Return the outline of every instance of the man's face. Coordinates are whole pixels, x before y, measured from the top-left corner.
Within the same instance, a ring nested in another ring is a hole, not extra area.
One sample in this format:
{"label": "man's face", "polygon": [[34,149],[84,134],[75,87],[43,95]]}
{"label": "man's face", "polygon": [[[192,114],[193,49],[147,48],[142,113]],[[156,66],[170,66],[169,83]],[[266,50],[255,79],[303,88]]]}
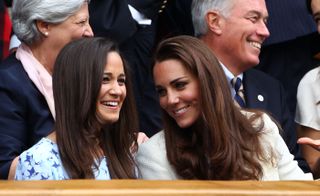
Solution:
{"label": "man's face", "polygon": [[230,15],[222,19],[222,28],[221,39],[223,43],[221,47],[224,47],[224,54],[227,54],[226,61],[222,63],[231,64],[227,66],[239,66],[238,68],[240,72],[244,71],[258,64],[259,62],[259,57],[261,46],[264,41],[270,34],[266,26],[268,15],[265,2],[264,0],[234,0],[234,5],[231,9]]}
{"label": "man's face", "polygon": [[319,34],[320,34],[320,0],[312,0],[311,3],[311,7],[313,16],[315,21],[316,21],[317,25],[317,29]]}

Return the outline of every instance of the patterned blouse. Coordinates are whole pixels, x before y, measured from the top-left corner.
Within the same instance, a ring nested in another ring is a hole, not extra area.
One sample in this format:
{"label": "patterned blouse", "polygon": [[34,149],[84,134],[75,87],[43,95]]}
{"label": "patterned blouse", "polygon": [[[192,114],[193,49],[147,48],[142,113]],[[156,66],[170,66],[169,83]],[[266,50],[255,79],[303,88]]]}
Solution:
{"label": "patterned blouse", "polygon": [[[62,164],[59,153],[57,144],[53,142],[47,138],[42,138],[40,141],[29,149],[25,151],[20,155],[18,164],[16,170],[15,179],[18,180],[61,180],[70,179]],[[110,175],[107,166],[107,161],[105,157],[98,160],[97,166],[99,166],[98,170],[93,168],[95,179],[104,180],[110,180]]]}

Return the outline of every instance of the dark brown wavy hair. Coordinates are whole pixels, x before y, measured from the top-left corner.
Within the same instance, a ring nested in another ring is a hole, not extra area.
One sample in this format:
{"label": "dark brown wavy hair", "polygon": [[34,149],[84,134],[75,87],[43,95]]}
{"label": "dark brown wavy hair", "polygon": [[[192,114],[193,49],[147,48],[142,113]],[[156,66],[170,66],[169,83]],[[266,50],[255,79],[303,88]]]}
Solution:
{"label": "dark brown wavy hair", "polygon": [[170,59],[174,59],[180,61],[189,72],[199,80],[200,92],[200,107],[202,109],[200,118],[190,127],[183,129],[178,126],[175,120],[163,111],[164,126],[167,155],[169,161],[175,169],[178,175],[185,179],[218,180],[259,180],[262,176],[262,168],[260,161],[268,160],[258,138],[261,133],[264,125],[262,123],[253,127],[252,125],[254,121],[261,117],[261,113],[257,111],[247,118],[233,102],[225,74],[218,61],[209,48],[197,38],[186,36],[178,36],[162,41],[156,50],[155,61],[159,62]]}
{"label": "dark brown wavy hair", "polygon": [[56,115],[56,122],[55,126],[57,142],[61,159],[64,167],[71,179],[95,178],[91,167],[98,167],[96,161],[100,158],[102,153],[106,157],[111,178],[135,178],[134,163],[130,149],[137,148],[136,137],[136,131],[138,130],[136,110],[134,103],[134,99],[128,70],[124,62],[124,67],[126,78],[126,84],[127,95],[120,112],[119,120],[112,124],[104,125],[97,115],[97,102],[103,78],[104,71],[108,54],[114,51],[119,53],[118,49],[115,43],[104,38],[85,38],[67,44],[58,55],[54,68],[53,79],[53,87]]}

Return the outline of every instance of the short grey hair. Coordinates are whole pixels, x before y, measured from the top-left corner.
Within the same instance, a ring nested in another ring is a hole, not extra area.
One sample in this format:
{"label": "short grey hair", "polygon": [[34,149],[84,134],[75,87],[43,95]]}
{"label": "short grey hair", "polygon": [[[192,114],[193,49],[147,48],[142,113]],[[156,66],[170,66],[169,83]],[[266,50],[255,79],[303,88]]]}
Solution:
{"label": "short grey hair", "polygon": [[207,23],[206,22],[205,17],[208,12],[212,10],[217,11],[223,16],[226,17],[229,15],[235,0],[193,0],[192,3],[191,9],[192,13],[192,19],[194,28],[195,36],[199,37],[207,33],[208,29]]}
{"label": "short grey hair", "polygon": [[38,29],[36,25],[36,21],[41,21],[56,24],[60,23],[64,21],[77,12],[81,8],[84,3],[89,3],[89,0],[14,0],[12,7],[12,24],[14,32],[20,40],[28,45],[31,45],[41,39],[41,34]]}

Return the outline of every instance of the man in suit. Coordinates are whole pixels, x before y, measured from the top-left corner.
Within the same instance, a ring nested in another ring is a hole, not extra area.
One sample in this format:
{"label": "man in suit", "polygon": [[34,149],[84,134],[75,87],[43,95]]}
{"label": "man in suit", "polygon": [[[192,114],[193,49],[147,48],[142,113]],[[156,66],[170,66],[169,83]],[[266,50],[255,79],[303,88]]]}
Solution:
{"label": "man in suit", "polygon": [[140,131],[145,132],[149,137],[162,129],[161,114],[158,98],[154,85],[151,73],[152,59],[152,53],[155,43],[156,33],[156,29],[158,14],[161,13],[166,6],[167,0],[101,0],[99,1],[91,1],[89,6],[90,16],[90,23],[94,32],[95,36],[102,36],[111,38],[119,43],[121,51],[128,63],[133,77],[133,83],[135,96],[139,115]]}
{"label": "man in suit", "polygon": [[[233,95],[240,98],[239,104],[246,108],[251,108],[264,110],[270,114],[273,118],[279,122],[284,131],[283,136],[290,151],[294,155],[300,166],[306,173],[310,171],[304,159],[302,159],[297,148],[296,141],[296,135],[293,118],[290,114],[286,101],[285,93],[281,84],[276,80],[260,71],[252,69],[259,63],[259,56],[262,44],[270,34],[266,26],[268,15],[265,0],[193,0],[192,7],[192,13],[195,35],[205,42],[212,50],[220,62],[230,83],[230,87]],[[235,77],[239,78],[243,81],[238,86],[237,90],[232,89],[231,80]]]}

